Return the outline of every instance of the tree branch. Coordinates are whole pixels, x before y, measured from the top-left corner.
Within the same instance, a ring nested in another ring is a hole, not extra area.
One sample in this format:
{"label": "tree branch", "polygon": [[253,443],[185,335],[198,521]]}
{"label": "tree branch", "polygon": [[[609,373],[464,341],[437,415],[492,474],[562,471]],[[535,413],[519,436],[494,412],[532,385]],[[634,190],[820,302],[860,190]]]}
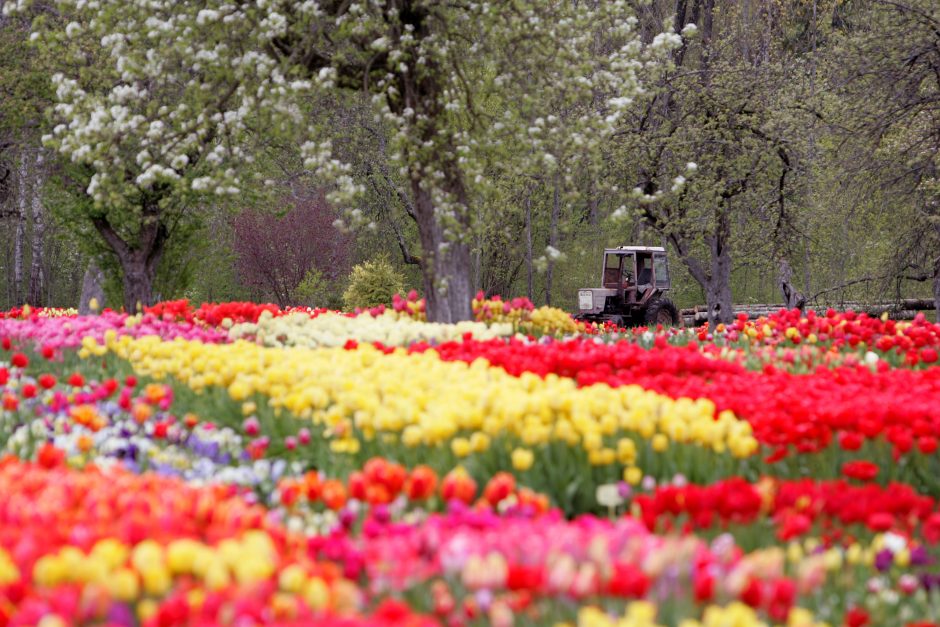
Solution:
{"label": "tree branch", "polygon": [[129,245],[123,240],[110,223],[105,215],[92,217],[92,222],[96,229],[102,237],[121,259],[130,255],[131,249]]}

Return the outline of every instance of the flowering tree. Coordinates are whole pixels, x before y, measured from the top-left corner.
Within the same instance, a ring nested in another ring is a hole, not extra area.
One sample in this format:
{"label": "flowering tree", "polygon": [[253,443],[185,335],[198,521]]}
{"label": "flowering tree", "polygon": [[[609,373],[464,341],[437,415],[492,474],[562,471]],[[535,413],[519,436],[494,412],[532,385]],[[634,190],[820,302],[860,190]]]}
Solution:
{"label": "flowering tree", "polygon": [[316,270],[331,283],[342,277],[349,268],[350,238],[331,226],[337,217],[335,211],[325,203],[321,194],[305,196],[295,201],[290,209],[283,215],[256,209],[246,209],[234,219],[234,250],[236,254],[238,274],[242,282],[273,296],[281,307],[295,303],[295,291],[311,270]]}
{"label": "flowering tree", "polygon": [[[107,0],[93,3],[63,0],[54,3],[60,13],[73,19],[63,28],[37,28],[33,37],[61,59],[63,71],[52,76],[55,89],[54,129],[42,139],[73,164],[70,177],[88,199],[75,203],[74,211],[90,224],[116,258],[123,273],[123,303],[129,311],[150,303],[157,267],[175,230],[192,218],[200,207],[219,203],[245,191],[244,164],[253,161],[246,149],[247,119],[281,111],[287,93],[310,85],[286,83],[274,59],[262,50],[271,43],[265,17],[249,10],[233,21],[206,3]],[[8,3],[7,10],[23,9],[27,2]]]}
{"label": "flowering tree", "polygon": [[[45,33],[46,41],[77,61],[89,48],[85,35],[101,45],[101,72],[56,74],[56,116],[62,121],[46,141],[88,171],[88,217],[120,261],[124,274],[125,306],[149,301],[153,274],[175,222],[213,195],[228,198],[246,189],[239,165],[251,159],[245,148],[249,122],[265,130],[285,130],[300,120],[295,96],[363,89],[372,94],[377,122],[388,135],[389,159],[409,188],[422,248],[422,266],[430,319],[452,321],[470,318],[472,234],[487,217],[479,209],[493,190],[493,179],[506,172],[554,171],[561,165],[555,147],[564,146],[585,156],[595,155],[642,88],[639,73],[665,59],[681,40],[675,33],[662,33],[643,46],[632,10],[625,1],[597,3],[533,0],[463,3],[415,0],[332,2],[273,0],[253,2],[142,0],[57,0],[61,11],[76,18],[64,30]],[[364,188],[333,150],[334,133],[315,124],[303,124],[305,165],[333,186],[329,199],[357,220],[356,197]],[[605,49],[597,50],[598,33],[604,33]]]}

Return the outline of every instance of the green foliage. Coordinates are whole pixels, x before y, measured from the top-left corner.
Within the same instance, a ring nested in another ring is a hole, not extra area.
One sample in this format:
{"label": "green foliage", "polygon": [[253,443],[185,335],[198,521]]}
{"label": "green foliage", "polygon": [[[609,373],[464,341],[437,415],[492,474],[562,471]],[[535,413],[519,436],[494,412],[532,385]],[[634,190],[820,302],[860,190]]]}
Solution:
{"label": "green foliage", "polygon": [[[197,233],[190,251],[191,261],[194,268],[192,280],[183,294],[192,302],[215,302],[251,300],[257,298],[241,284],[237,275],[235,256],[233,249],[233,235],[226,212],[217,211],[210,214],[205,227]],[[162,292],[165,298],[175,298],[179,293]]]}
{"label": "green foliage", "polygon": [[50,76],[57,68],[58,59],[42,50],[36,50],[28,44],[31,15],[0,18],[0,146],[7,140],[38,140],[38,133],[45,125],[43,110],[52,101],[53,91]]}
{"label": "green foliage", "polygon": [[[338,309],[343,306],[345,294],[341,298],[335,285],[325,277],[324,273],[316,268],[310,268],[299,285],[294,290],[294,297],[299,304],[311,307]],[[399,275],[398,279],[404,279]]]}
{"label": "green foliage", "polygon": [[343,294],[343,303],[346,310],[351,311],[357,308],[369,308],[384,304],[389,306],[394,295],[403,291],[405,278],[391,263],[387,257],[382,256],[372,260],[364,262],[353,267],[350,277],[349,285]]}
{"label": "green foliage", "polygon": [[312,307],[320,307],[324,306],[328,291],[328,286],[322,272],[316,268],[310,268],[306,273],[303,278],[294,291],[294,296],[300,304]]}

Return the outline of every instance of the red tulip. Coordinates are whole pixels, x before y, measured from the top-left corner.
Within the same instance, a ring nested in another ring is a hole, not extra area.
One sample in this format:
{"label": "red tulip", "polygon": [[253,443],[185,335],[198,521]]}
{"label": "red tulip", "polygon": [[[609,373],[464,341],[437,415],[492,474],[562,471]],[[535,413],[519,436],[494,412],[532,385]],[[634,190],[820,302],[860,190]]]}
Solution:
{"label": "red tulip", "polygon": [[640,598],[644,597],[651,584],[650,580],[643,572],[640,568],[632,564],[615,563],[613,573],[608,583],[608,591],[614,595],[629,598]]}
{"label": "red tulip", "polygon": [[2,398],[2,407],[6,410],[11,412],[16,411],[19,405],[19,401],[16,396],[11,393],[5,393]]}
{"label": "red tulip", "polygon": [[321,498],[327,507],[335,511],[340,509],[346,504],[346,492],[341,482],[337,480],[327,480],[322,483],[320,492]]}
{"label": "red tulip", "polygon": [[444,478],[441,485],[441,496],[444,501],[458,500],[469,505],[476,496],[477,488],[476,482],[462,468],[458,468],[448,473]]}
{"label": "red tulip", "polygon": [[367,490],[369,483],[365,475],[359,471],[355,471],[350,474],[347,482],[350,496],[355,499],[363,501],[366,499]]}
{"label": "red tulip", "polygon": [[79,373],[73,373],[68,379],[68,384],[73,387],[81,387],[85,385],[85,380],[83,376]]}
{"label": "red tulip", "polygon": [[710,574],[703,571],[695,578],[693,588],[694,597],[697,603],[708,603],[714,598],[715,578]]}
{"label": "red tulip", "polygon": [[842,473],[844,476],[862,481],[871,481],[877,476],[879,469],[875,463],[868,461],[861,460],[844,463],[842,469]]}
{"label": "red tulip", "polygon": [[434,494],[437,486],[437,476],[434,470],[428,466],[424,465],[420,465],[413,468],[405,484],[405,492],[409,499],[414,500],[423,500],[428,498]]}
{"label": "red tulip", "polygon": [[44,468],[51,469],[63,465],[65,458],[65,452],[50,443],[46,443],[37,451],[37,462]]}
{"label": "red tulip", "polygon": [[938,442],[936,438],[932,436],[924,436],[917,439],[918,450],[925,455],[929,455],[935,452],[938,447]]}
{"label": "red tulip", "polygon": [[869,614],[863,609],[858,607],[854,607],[845,613],[845,619],[844,623],[845,627],[866,627],[869,623]]}
{"label": "red tulip", "polygon": [[484,492],[484,498],[490,505],[495,506],[515,491],[516,485],[514,476],[507,472],[499,472],[491,478],[485,487]]}
{"label": "red tulip", "polygon": [[740,593],[741,601],[753,608],[760,607],[762,600],[762,596],[761,582],[755,578],[751,578]]}
{"label": "red tulip", "polygon": [[298,500],[303,493],[302,487],[299,481],[292,479],[285,479],[278,484],[278,488],[281,503],[288,507],[293,506]]}
{"label": "red tulip", "polygon": [[366,486],[365,497],[365,501],[372,505],[377,505],[390,503],[393,500],[394,496],[383,483],[371,483]]}
{"label": "red tulip", "polygon": [[868,527],[874,531],[879,532],[887,531],[895,526],[895,520],[892,514],[885,512],[873,512],[868,518],[867,523]]}
{"label": "red tulip", "polygon": [[778,530],[777,535],[782,541],[787,541],[800,536],[809,531],[812,525],[812,521],[806,516],[802,514],[796,513],[785,517],[783,523]]}
{"label": "red tulip", "polygon": [[838,439],[840,447],[844,450],[849,451],[855,451],[861,448],[864,441],[863,437],[856,432],[852,431],[847,432],[841,432]]}
{"label": "red tulip", "polygon": [[924,537],[927,542],[933,544],[940,542],[940,512],[935,512],[928,517],[923,524],[922,531]]}

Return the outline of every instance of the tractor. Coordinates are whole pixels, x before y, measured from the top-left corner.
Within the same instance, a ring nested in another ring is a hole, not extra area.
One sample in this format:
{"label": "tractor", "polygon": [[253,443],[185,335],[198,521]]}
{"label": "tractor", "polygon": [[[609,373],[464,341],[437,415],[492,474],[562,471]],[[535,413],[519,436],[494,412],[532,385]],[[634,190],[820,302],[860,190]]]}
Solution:
{"label": "tractor", "polygon": [[578,311],[575,315],[575,319],[594,322],[613,322],[619,326],[638,325],[676,325],[680,323],[679,312],[673,303],[665,296],[671,286],[666,251],[661,247],[622,246],[618,248],[605,249],[600,288],[578,289]]}

